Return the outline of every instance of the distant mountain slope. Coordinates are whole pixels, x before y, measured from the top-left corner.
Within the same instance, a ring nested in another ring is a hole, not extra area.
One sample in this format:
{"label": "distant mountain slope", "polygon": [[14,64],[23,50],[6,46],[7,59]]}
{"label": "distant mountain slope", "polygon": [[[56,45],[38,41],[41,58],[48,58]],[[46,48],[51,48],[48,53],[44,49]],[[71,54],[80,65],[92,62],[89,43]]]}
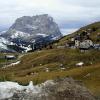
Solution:
{"label": "distant mountain slope", "polygon": [[11,42],[6,39],[2,37],[0,37],[0,52],[16,52],[14,50],[8,47],[9,44],[10,46]]}
{"label": "distant mountain slope", "polygon": [[84,27],[81,28],[77,31],[66,36],[65,36],[59,40],[58,45],[64,45],[69,39],[74,37],[78,34],[81,34],[85,31],[89,33],[90,35],[91,40],[95,43],[100,43],[100,22],[96,22],[94,23],[93,23]]}
{"label": "distant mountain slope", "polygon": [[49,36],[58,37],[60,38],[62,36],[58,26],[54,21],[53,18],[46,14],[42,15],[40,15],[29,17],[31,16],[24,16],[20,18],[18,18],[15,22],[4,35],[3,33],[2,36],[8,39],[12,40],[16,39],[20,39],[25,41],[30,42],[34,41],[36,38],[37,37],[41,36],[44,37]]}
{"label": "distant mountain slope", "polygon": [[15,22],[8,30],[9,31],[3,32],[0,33],[0,37],[4,38],[4,39],[9,41],[13,43],[15,45],[10,45],[9,47],[9,43],[5,45],[3,43],[2,46],[3,44],[2,49],[3,50],[4,45],[7,49],[8,47],[15,50],[16,52],[16,49],[19,53],[20,52],[24,50],[26,50],[21,47],[21,48],[18,46],[24,46],[25,48],[30,46],[33,44],[31,43],[36,43],[40,45],[42,44],[43,45],[47,45],[47,44],[52,42],[53,41],[61,38],[62,36],[62,35],[57,24],[54,21],[52,17],[46,14],[41,15],[32,16],[25,16],[18,18]]}
{"label": "distant mountain slope", "polygon": [[96,43],[100,43],[100,22],[96,22],[94,23],[93,23],[84,27],[81,28],[76,32],[75,33],[81,34],[84,30],[88,32],[89,34],[90,32],[90,38]]}

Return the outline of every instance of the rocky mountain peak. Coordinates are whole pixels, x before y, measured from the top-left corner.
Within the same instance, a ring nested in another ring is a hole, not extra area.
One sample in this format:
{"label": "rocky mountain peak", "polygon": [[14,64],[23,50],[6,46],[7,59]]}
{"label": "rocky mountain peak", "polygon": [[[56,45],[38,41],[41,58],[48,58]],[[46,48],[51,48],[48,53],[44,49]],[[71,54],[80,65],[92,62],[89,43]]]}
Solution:
{"label": "rocky mountain peak", "polygon": [[[58,39],[62,37],[62,35],[57,24],[55,22],[52,17],[47,14],[41,14],[43,15],[29,16],[24,16],[17,19],[16,20],[14,24],[4,33],[0,34],[0,36],[9,41],[10,42],[11,42],[15,45],[20,46],[18,45],[23,45],[27,47],[28,45],[32,45],[34,42],[35,44],[38,43],[43,46],[43,45],[47,45],[47,44],[52,42],[53,41]],[[10,44],[6,44],[7,47]]]}
{"label": "rocky mountain peak", "polygon": [[52,17],[47,14],[42,14],[44,15],[38,15],[30,17],[32,16],[25,16],[18,18],[15,22],[9,29],[5,34],[2,35],[8,39],[11,39],[20,38],[24,40],[30,41],[37,37],[38,36],[46,36],[53,35],[55,37],[61,37],[61,33],[58,26],[54,21]]}

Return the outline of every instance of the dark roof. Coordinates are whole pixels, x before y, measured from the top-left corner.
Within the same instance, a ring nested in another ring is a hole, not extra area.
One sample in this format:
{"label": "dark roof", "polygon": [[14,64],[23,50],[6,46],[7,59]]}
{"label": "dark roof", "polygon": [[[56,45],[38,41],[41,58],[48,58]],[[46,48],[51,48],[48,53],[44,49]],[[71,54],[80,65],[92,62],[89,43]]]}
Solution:
{"label": "dark roof", "polygon": [[70,41],[66,43],[70,46],[74,46],[75,44],[75,42],[74,41]]}

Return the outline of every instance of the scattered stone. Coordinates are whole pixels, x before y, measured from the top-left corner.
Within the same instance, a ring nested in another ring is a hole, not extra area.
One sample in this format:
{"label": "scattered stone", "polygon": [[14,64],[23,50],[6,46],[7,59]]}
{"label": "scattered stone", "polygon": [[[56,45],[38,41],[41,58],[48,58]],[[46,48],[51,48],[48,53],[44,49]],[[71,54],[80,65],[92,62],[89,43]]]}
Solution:
{"label": "scattered stone", "polygon": [[39,65],[42,66],[42,64]]}
{"label": "scattered stone", "polygon": [[80,67],[84,65],[84,62],[80,62],[75,65]]}
{"label": "scattered stone", "polygon": [[67,68],[61,68],[61,70],[65,70]]}
{"label": "scattered stone", "polygon": [[63,64],[60,64],[60,67],[63,67]]}
{"label": "scattered stone", "polygon": [[89,72],[88,74],[83,77],[90,77],[91,75]]}
{"label": "scattered stone", "polygon": [[46,68],[46,72],[49,72],[49,68]]}
{"label": "scattered stone", "polygon": [[31,75],[34,75],[34,73],[31,73]]}

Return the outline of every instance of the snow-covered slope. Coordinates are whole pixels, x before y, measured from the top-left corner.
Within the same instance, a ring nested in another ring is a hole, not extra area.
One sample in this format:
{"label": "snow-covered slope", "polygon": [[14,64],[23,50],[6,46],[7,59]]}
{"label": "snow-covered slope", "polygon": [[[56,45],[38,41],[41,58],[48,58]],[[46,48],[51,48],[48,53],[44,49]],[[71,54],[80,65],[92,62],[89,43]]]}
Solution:
{"label": "snow-covered slope", "polygon": [[9,47],[9,44],[11,46],[16,45],[12,42],[11,42],[8,40],[2,37],[0,37],[0,52],[17,52],[15,50]]}
{"label": "snow-covered slope", "polygon": [[43,36],[44,37],[48,36],[48,35],[40,33],[35,34],[38,36]]}
{"label": "snow-covered slope", "polygon": [[11,43],[8,41],[8,40],[2,37],[0,37],[0,42],[4,43],[5,44]]}
{"label": "snow-covered slope", "polygon": [[[33,49],[31,48],[31,45],[28,45],[28,46],[23,46],[20,44],[20,45],[17,45],[16,43],[10,41],[2,37],[0,37],[0,52],[27,52]],[[20,33],[16,33],[16,36],[15,37],[17,37],[17,35],[19,35]],[[22,34],[22,33],[21,33]]]}
{"label": "snow-covered slope", "polygon": [[11,37],[10,35],[11,39],[20,38],[27,38],[31,35],[29,34],[27,34],[27,33],[15,30],[14,31],[11,35]]}
{"label": "snow-covered slope", "polygon": [[10,42],[6,39],[2,37],[0,37],[0,50],[10,50],[7,48],[7,44],[11,44],[11,42]]}

